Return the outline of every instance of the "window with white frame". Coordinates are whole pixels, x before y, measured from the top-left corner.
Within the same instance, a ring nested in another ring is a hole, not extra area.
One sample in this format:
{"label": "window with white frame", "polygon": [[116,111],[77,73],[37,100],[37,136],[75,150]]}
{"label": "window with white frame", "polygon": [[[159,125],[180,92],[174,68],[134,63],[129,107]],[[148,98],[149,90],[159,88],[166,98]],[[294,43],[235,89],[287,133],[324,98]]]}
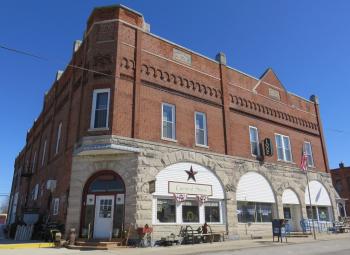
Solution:
{"label": "window with white frame", "polygon": [[312,150],[311,143],[306,141],[304,143],[304,152],[306,153],[307,157],[307,162],[309,167],[313,167],[314,165],[313,155]]}
{"label": "window with white frame", "polygon": [[36,184],[32,191],[32,200],[37,200],[38,196],[39,189],[39,185],[37,184]]}
{"label": "window with white frame", "polygon": [[249,127],[250,144],[251,146],[251,154],[254,156],[258,156],[260,155],[259,140],[258,135],[258,131],[256,127],[250,126]]}
{"label": "window with white frame", "polygon": [[162,138],[165,139],[170,139],[174,140],[176,139],[176,135],[175,131],[176,127],[175,116],[175,106],[170,104],[164,103],[162,105]]}
{"label": "window with white frame", "polygon": [[31,172],[34,173],[36,160],[36,156],[37,152],[35,150],[32,163],[32,168]]}
{"label": "window with white frame", "polygon": [[279,134],[275,134],[276,145],[277,149],[277,154],[278,160],[289,162],[292,162],[292,154],[291,149],[290,140],[288,136],[281,135]]}
{"label": "window with white frame", "polygon": [[60,122],[57,130],[56,144],[55,149],[55,153],[56,155],[59,151],[59,147],[61,139],[62,123],[63,122]]}
{"label": "window with white frame", "polygon": [[157,223],[175,223],[176,221],[176,203],[174,199],[157,199]]}
{"label": "window with white frame", "polygon": [[53,201],[53,215],[58,215],[59,209],[59,198],[54,198]]}
{"label": "window with white frame", "polygon": [[41,166],[43,166],[44,165],[46,152],[47,140],[45,139],[43,147],[43,149],[41,161]]}
{"label": "window with white frame", "polygon": [[223,208],[223,204],[221,200],[211,200],[201,203],[195,198],[190,198],[182,202],[178,202],[172,197],[167,198],[156,198],[154,204],[156,212],[154,220],[155,224],[167,224],[171,223],[176,224],[199,223],[213,223],[222,224],[223,222],[222,216]]}
{"label": "window with white frame", "polygon": [[195,112],[195,133],[196,145],[201,145],[206,146],[208,145],[207,138],[207,127],[206,114],[201,112]]}
{"label": "window with white frame", "polygon": [[92,108],[91,117],[90,128],[93,129],[104,128],[108,128],[109,111],[110,89],[97,89],[93,91],[93,95]]}

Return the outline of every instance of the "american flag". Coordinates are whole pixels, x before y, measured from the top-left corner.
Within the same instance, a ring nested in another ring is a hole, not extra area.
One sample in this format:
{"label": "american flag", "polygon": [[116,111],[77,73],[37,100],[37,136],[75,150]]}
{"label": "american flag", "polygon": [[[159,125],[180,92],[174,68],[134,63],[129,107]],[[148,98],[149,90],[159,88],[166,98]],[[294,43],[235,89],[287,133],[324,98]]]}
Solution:
{"label": "american flag", "polygon": [[306,172],[307,171],[308,163],[308,158],[306,152],[307,151],[303,151],[303,154],[302,155],[300,167],[302,171]]}

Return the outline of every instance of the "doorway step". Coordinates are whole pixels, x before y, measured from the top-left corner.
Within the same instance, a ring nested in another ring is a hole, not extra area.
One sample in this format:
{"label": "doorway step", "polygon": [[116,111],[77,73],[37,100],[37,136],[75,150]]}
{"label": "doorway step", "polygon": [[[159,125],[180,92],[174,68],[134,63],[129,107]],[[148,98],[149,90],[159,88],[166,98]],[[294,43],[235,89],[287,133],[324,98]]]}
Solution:
{"label": "doorway step", "polygon": [[111,241],[107,240],[77,240],[75,243],[75,245],[69,245],[66,247],[70,249],[85,250],[107,250],[117,248],[122,246],[122,239],[112,239]]}

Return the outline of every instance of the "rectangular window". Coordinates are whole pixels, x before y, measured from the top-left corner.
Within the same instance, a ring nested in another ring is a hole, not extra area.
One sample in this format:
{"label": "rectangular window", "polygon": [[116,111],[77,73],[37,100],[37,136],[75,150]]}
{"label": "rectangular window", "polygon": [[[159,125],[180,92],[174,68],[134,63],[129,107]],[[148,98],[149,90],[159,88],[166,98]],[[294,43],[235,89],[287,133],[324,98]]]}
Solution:
{"label": "rectangular window", "polygon": [[205,222],[218,223],[220,222],[220,203],[218,202],[205,202],[204,206],[205,208]]}
{"label": "rectangular window", "polygon": [[56,142],[55,153],[56,155],[59,151],[59,147],[61,138],[62,125],[62,122],[60,122],[57,130],[57,135]]}
{"label": "rectangular window", "polygon": [[59,209],[59,198],[54,198],[53,201],[53,215],[58,215]]}
{"label": "rectangular window", "polygon": [[237,206],[238,222],[244,223],[251,222],[272,222],[272,208],[273,204],[267,203],[250,202],[246,202],[238,201]]}
{"label": "rectangular window", "polygon": [[176,129],[175,114],[175,107],[176,106],[164,103],[162,105],[162,138],[175,140],[176,138],[175,127]]}
{"label": "rectangular window", "polygon": [[202,145],[207,146],[207,130],[206,115],[205,113],[197,112],[195,114],[195,131],[196,145]]}
{"label": "rectangular window", "polygon": [[176,221],[176,204],[175,200],[171,199],[157,199],[157,222],[162,223],[175,223]]}
{"label": "rectangular window", "polygon": [[250,140],[251,150],[251,154],[254,156],[258,156],[260,155],[259,140],[258,135],[258,131],[256,127],[254,127],[250,126],[249,129]]}
{"label": "rectangular window", "polygon": [[304,142],[304,152],[306,153],[307,157],[307,162],[309,167],[313,167],[314,165],[313,155],[312,150],[311,143],[309,142]]}
{"label": "rectangular window", "polygon": [[184,223],[190,222],[192,223],[199,222],[199,207],[198,202],[194,201],[186,201],[182,203],[182,219]]}
{"label": "rectangular window", "polygon": [[109,107],[110,93],[110,89],[97,89],[93,91],[93,99],[92,106],[90,129],[103,128],[108,128]]}
{"label": "rectangular window", "polygon": [[44,165],[46,152],[47,140],[45,139],[43,147],[43,151],[42,155],[41,166],[43,166]]}
{"label": "rectangular window", "polygon": [[35,169],[36,159],[36,152],[35,150],[33,159],[32,164],[32,168],[31,172],[34,173]]}
{"label": "rectangular window", "polygon": [[311,218],[315,220],[317,220],[317,213],[316,209],[317,210],[315,206],[312,206],[312,214],[311,216],[311,211],[310,206],[306,206],[307,214],[308,219],[312,219]]}
{"label": "rectangular window", "polygon": [[33,195],[33,200],[37,200],[38,196],[39,189],[39,185],[37,183],[34,188]]}
{"label": "rectangular window", "polygon": [[292,155],[290,143],[290,140],[288,136],[281,135],[279,134],[275,134],[276,145],[277,149],[277,154],[278,160],[280,160],[288,162],[292,162]]}

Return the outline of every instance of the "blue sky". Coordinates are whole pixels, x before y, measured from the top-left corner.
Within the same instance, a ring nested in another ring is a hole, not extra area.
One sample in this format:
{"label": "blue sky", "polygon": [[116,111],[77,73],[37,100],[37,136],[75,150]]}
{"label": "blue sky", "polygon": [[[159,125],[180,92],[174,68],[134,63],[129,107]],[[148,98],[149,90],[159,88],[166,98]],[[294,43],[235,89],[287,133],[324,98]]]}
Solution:
{"label": "blue sky", "polygon": [[288,90],[306,98],[315,93],[320,97],[321,111],[331,167],[336,167],[342,159],[346,165],[350,165],[350,154],[347,146],[350,141],[350,123],[347,102],[350,92],[350,69],[350,14],[350,1],[310,1],[274,0],[178,1],[149,0],[145,1],[86,1],[81,0],[41,1],[2,1],[0,9],[0,44],[34,53],[51,60],[43,61],[16,54],[0,49],[0,111],[1,115],[0,136],[0,193],[9,193],[11,185],[14,159],[25,143],[26,133],[41,110],[44,93],[52,84],[56,71],[64,68],[72,53],[72,44],[74,40],[81,39],[87,19],[94,6],[122,3],[144,14],[146,21],[151,24],[151,32],[212,58],[220,51],[226,52],[229,65],[258,78],[268,67],[272,67]]}

